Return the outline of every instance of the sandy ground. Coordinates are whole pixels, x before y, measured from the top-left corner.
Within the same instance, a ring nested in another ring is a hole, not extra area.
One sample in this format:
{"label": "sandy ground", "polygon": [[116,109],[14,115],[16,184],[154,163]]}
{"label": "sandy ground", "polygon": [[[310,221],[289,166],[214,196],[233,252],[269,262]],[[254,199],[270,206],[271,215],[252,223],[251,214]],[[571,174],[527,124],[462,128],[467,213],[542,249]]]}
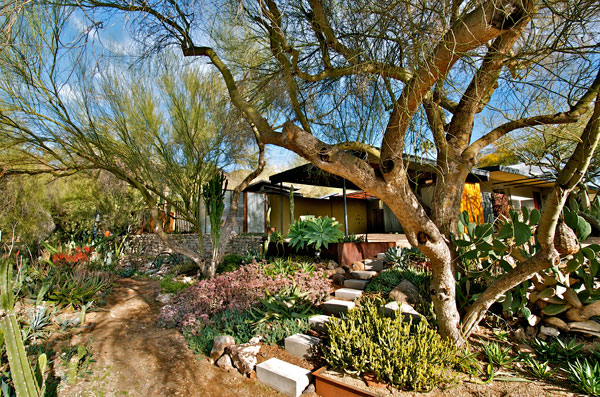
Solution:
{"label": "sandy ground", "polygon": [[161,305],[154,298],[159,289],[158,282],[150,280],[121,279],[107,301],[106,310],[88,314],[86,322],[95,326],[73,337],[70,344],[87,343],[93,355],[92,374],[58,391],[60,396],[115,396],[119,395],[144,396],[276,396],[281,395],[256,380],[246,378],[236,372],[229,373],[209,363],[207,359],[195,355],[187,346],[185,339],[178,331],[161,329],[156,326],[156,318]]}

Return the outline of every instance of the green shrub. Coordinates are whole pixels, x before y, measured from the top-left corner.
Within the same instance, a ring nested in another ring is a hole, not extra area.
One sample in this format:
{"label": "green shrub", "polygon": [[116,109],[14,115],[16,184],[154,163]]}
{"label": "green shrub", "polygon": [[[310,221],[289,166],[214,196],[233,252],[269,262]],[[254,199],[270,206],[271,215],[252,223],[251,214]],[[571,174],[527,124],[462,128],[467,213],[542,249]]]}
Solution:
{"label": "green shrub", "polygon": [[420,391],[430,390],[438,384],[452,381],[447,372],[460,361],[457,348],[450,342],[444,340],[423,320],[416,325],[403,321],[402,316],[391,318],[383,316],[379,309],[379,301],[368,302],[339,319],[333,318],[328,324],[329,341],[324,350],[325,360],[333,367],[355,374],[373,373],[378,380],[405,389]]}
{"label": "green shrub", "polygon": [[244,258],[240,255],[236,254],[230,254],[225,256],[221,264],[219,264],[216,270],[217,273],[220,274],[232,271],[237,270],[243,262]]}
{"label": "green shrub", "polygon": [[171,274],[167,274],[161,279],[160,284],[161,291],[165,293],[171,293],[176,294],[186,289],[190,285],[183,282],[174,281],[173,278],[174,276]]}

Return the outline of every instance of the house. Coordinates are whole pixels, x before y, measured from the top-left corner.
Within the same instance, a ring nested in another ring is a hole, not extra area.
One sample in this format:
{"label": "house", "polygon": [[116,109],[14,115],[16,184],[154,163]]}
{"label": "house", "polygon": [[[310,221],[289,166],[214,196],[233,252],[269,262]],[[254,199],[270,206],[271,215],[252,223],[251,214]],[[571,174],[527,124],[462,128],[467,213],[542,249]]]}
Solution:
{"label": "house", "polygon": [[[375,197],[362,191],[351,182],[321,170],[310,163],[271,175],[269,185],[271,190],[266,193],[270,225],[286,234],[289,229],[290,220],[289,203],[289,187],[283,184],[326,186],[341,189],[342,193],[336,193],[318,198],[303,197],[298,193],[294,194],[295,218],[304,215],[329,216],[334,217],[341,223],[348,234],[388,233],[403,232],[399,222],[387,205]],[[520,211],[523,207],[541,209],[544,200],[552,188],[554,181],[554,175],[538,167],[519,164],[510,166],[494,166],[482,168],[474,168],[467,177],[460,211],[467,211],[472,221],[479,223],[491,222],[502,214],[508,214],[509,207]],[[426,208],[432,204],[436,174],[433,168],[435,164],[432,160],[407,156],[409,163],[409,177],[415,190]]]}

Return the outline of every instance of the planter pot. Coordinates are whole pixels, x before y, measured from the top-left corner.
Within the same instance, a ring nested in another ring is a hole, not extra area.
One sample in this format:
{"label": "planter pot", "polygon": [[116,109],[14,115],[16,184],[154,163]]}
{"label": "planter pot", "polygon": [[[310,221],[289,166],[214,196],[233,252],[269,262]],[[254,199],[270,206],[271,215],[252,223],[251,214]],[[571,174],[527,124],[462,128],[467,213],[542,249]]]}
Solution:
{"label": "planter pot", "polygon": [[377,395],[361,389],[347,383],[341,382],[325,375],[326,367],[322,367],[312,373],[315,379],[316,393],[322,397],[374,397]]}
{"label": "planter pot", "polygon": [[[327,249],[321,247],[321,258],[331,259],[335,261],[339,264],[348,266],[357,261],[367,258],[373,257],[379,253],[387,251],[387,249],[396,245],[394,242],[360,242],[356,243],[335,243],[329,244]],[[274,242],[270,242],[268,250],[268,255],[273,256],[292,255],[296,254],[301,255],[306,255],[311,257],[315,257],[315,250],[311,247],[297,251],[286,242],[277,246]]]}
{"label": "planter pot", "polygon": [[340,243],[330,244],[327,250],[324,250],[322,256],[334,260],[341,265],[349,266],[355,262],[367,258],[373,257],[379,253],[386,252],[388,248],[392,247],[396,245],[394,242],[359,242],[355,243]]}

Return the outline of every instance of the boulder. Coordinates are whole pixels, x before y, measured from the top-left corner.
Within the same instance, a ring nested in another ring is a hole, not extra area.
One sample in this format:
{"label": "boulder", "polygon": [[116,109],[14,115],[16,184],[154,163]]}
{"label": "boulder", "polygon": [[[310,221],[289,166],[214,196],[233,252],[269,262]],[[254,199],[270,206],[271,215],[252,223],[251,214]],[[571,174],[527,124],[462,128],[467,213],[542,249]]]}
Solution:
{"label": "boulder", "polygon": [[260,350],[261,346],[260,344],[249,343],[245,343],[245,344],[229,346],[226,349],[226,351],[230,356],[232,360],[234,367],[238,369],[242,374],[246,375],[251,373],[254,369],[257,363],[257,356]]}
{"label": "boulder", "polygon": [[517,340],[522,341],[528,339],[524,329],[522,327],[518,327],[514,332],[514,336]]}
{"label": "boulder", "polygon": [[172,294],[166,293],[161,293],[157,295],[155,299],[159,302],[163,304],[169,304],[172,298]]}
{"label": "boulder", "polygon": [[324,271],[324,272],[327,277],[331,277],[336,274],[337,274],[336,270],[332,270],[328,269]]}
{"label": "boulder", "polygon": [[339,274],[345,274],[346,272],[346,270],[342,267],[337,267],[335,270],[336,273]]}
{"label": "boulder", "polygon": [[335,261],[331,260],[330,259],[327,263],[327,269],[330,270],[335,270],[339,266]]}
{"label": "boulder", "polygon": [[233,369],[234,368],[232,362],[231,358],[228,354],[224,354],[223,356],[216,361],[216,365],[221,368],[229,371]]}
{"label": "boulder", "polygon": [[418,288],[408,280],[403,280],[390,292],[389,296],[396,301],[402,303],[406,303],[410,305],[415,305],[419,303],[420,299]]}
{"label": "boulder", "polygon": [[214,337],[213,344],[210,354],[210,359],[216,360],[220,358],[224,353],[226,348],[230,346],[235,345],[235,341],[233,337],[228,335],[222,335]]}
{"label": "boulder", "polygon": [[345,276],[342,274],[334,274],[332,278],[333,283],[337,284],[338,285],[343,286],[345,280]]}

